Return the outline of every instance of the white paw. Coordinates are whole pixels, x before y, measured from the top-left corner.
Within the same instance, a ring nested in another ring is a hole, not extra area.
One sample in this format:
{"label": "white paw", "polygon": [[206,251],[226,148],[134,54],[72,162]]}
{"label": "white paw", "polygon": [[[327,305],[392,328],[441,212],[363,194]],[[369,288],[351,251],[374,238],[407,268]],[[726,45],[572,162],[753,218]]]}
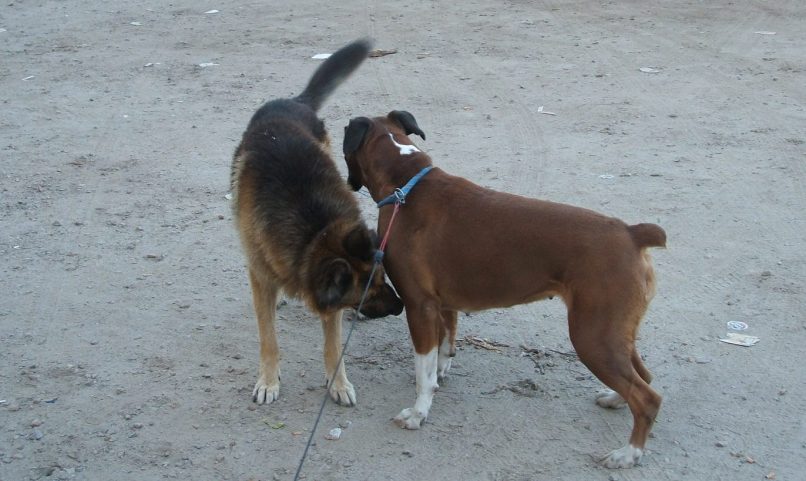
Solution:
{"label": "white paw", "polygon": [[413,430],[419,429],[424,421],[426,416],[419,412],[413,408],[408,408],[401,411],[394,419],[396,425],[401,428]]}
{"label": "white paw", "polygon": [[613,469],[624,468],[630,468],[639,463],[643,454],[642,449],[633,446],[629,444],[621,448],[613,451],[606,456],[602,461],[602,463],[605,467]]}
{"label": "white paw", "polygon": [[356,403],[356,394],[353,385],[346,379],[342,381],[335,380],[329,389],[329,393],[332,399],[338,404],[346,406],[354,406]]}
{"label": "white paw", "polygon": [[608,389],[605,389],[598,392],[596,396],[596,403],[600,406],[606,408],[614,409],[618,409],[623,408],[626,404],[626,402],[619,394],[612,390]]}
{"label": "white paw", "polygon": [[261,376],[257,382],[253,390],[252,397],[253,402],[260,404],[269,404],[275,401],[279,398],[279,379],[275,379],[269,383],[264,376]]}

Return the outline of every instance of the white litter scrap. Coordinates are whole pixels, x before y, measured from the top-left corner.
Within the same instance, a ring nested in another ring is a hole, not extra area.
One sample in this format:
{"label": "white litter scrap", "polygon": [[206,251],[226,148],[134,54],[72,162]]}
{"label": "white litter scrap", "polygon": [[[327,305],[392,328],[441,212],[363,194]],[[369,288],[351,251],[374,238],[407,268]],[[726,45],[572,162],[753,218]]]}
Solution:
{"label": "white litter scrap", "polygon": [[337,440],[341,437],[342,431],[342,429],[337,427],[330,430],[324,437],[328,440]]}
{"label": "white litter scrap", "polygon": [[327,53],[321,53],[313,56],[310,58],[320,60],[327,59],[333,54]]}
{"label": "white litter scrap", "polygon": [[7,32],[7,29],[5,28],[0,28],[0,33]]}
{"label": "white litter scrap", "polygon": [[233,198],[233,197],[232,193],[228,193],[223,197],[228,200],[232,200]]}
{"label": "white litter scrap", "polygon": [[219,10],[215,9],[210,10],[203,13],[207,14],[214,14],[219,13]]}
{"label": "white litter scrap", "polygon": [[764,35],[776,35],[777,32],[769,31],[756,31],[755,34]]}
{"label": "white litter scrap", "polygon": [[728,332],[724,338],[719,338],[720,341],[725,343],[747,347],[752,346],[759,342],[760,338],[753,336],[739,333],[735,332]]}
{"label": "white litter scrap", "polygon": [[542,114],[551,115],[553,116],[557,114],[556,113],[547,111],[544,110],[544,105],[543,107],[542,105],[538,107],[537,112]]}
{"label": "white litter scrap", "polygon": [[198,64],[198,66],[204,68],[214,66],[218,66],[219,64],[217,63],[209,62],[206,62]]}
{"label": "white litter scrap", "polygon": [[34,76],[30,76],[26,77],[21,80],[26,81],[27,81],[32,79],[36,77]]}
{"label": "white litter scrap", "polygon": [[130,22],[130,25],[136,26],[140,26],[143,24],[140,22],[132,21],[134,22]]}
{"label": "white litter scrap", "polygon": [[659,69],[652,67],[641,67],[639,70],[644,73],[659,73],[660,71]]}

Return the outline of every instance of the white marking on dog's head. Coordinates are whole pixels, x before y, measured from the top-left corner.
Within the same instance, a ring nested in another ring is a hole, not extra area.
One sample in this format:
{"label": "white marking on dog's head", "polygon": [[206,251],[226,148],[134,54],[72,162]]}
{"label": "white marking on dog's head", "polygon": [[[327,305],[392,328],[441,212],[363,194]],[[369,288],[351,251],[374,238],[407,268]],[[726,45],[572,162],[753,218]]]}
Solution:
{"label": "white marking on dog's head", "polygon": [[416,146],[412,145],[406,145],[397,143],[394,138],[392,133],[389,133],[389,136],[395,146],[399,148],[401,155],[410,155],[416,152],[421,152]]}

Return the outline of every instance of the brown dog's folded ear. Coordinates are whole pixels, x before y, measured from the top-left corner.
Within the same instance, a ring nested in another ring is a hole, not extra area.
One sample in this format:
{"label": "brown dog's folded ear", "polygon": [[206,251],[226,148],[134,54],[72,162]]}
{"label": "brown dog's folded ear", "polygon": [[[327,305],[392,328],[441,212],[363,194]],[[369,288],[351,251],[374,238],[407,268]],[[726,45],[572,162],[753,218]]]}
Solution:
{"label": "brown dog's folded ear", "polygon": [[349,124],[345,128],[345,132],[343,144],[343,150],[345,157],[357,151],[360,147],[370,127],[371,123],[370,119],[365,117],[358,117],[350,120]]}
{"label": "brown dog's folded ear", "polygon": [[359,226],[349,232],[343,241],[343,247],[348,255],[359,259],[363,261],[368,261],[372,259],[374,254],[375,249],[372,236],[367,228],[363,226]]}
{"label": "brown dog's folded ear", "polygon": [[396,122],[402,127],[403,127],[407,136],[413,133],[419,136],[425,141],[426,137],[424,133],[419,127],[416,120],[412,114],[406,111],[400,111],[396,110],[389,113],[387,117]]}
{"label": "brown dog's folded ear", "polygon": [[326,310],[341,305],[344,297],[352,287],[352,270],[348,262],[343,259],[336,259],[330,261],[320,269],[320,271],[314,280],[314,287],[315,303],[319,309]]}

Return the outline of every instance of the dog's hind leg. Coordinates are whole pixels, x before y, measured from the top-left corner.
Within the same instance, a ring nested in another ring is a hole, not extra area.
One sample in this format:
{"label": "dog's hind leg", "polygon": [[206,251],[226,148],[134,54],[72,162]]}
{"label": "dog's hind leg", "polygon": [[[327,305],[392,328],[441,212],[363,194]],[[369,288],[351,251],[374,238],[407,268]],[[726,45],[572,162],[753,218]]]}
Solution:
{"label": "dog's hind leg", "polygon": [[634,347],[632,354],[631,359],[633,367],[636,371],[647,384],[650,384],[653,378],[653,377],[649,370],[645,367],[641,358],[637,350]]}
{"label": "dog's hind leg", "polygon": [[452,359],[455,355],[455,343],[457,323],[457,311],[442,310],[442,323],[440,329],[440,338],[438,360],[438,372],[437,370],[438,381],[445,379],[451,366]]}
{"label": "dog's hind leg", "polygon": [[607,386],[625,400],[633,415],[634,422],[629,444],[608,454],[603,461],[604,465],[610,468],[628,468],[638,463],[642,456],[647,438],[661,404],[661,398],[648,384],[633,364],[635,354],[634,335],[640,317],[616,322],[611,319],[623,313],[602,313],[602,306],[589,308],[576,301],[569,309],[569,330],[572,342],[582,362]]}
{"label": "dog's hind leg", "polygon": [[354,388],[347,378],[343,361],[339,359],[341,357],[342,317],[343,309],[331,313],[323,314],[321,318],[325,341],[324,346],[324,360],[327,386],[332,399],[339,404],[349,406],[354,406],[356,402],[356,396]]}
{"label": "dog's hind leg", "polygon": [[252,396],[254,402],[261,404],[274,402],[279,396],[279,349],[275,329],[276,307],[279,288],[264,276],[260,276],[250,269],[250,280],[253,297],[253,301],[257,319],[260,347],[260,353],[259,376],[254,388]]}
{"label": "dog's hind leg", "polygon": [[[601,407],[613,409],[620,409],[627,405],[626,401],[616,392],[610,389],[604,389],[597,394],[596,399],[596,403]],[[644,365],[636,349],[633,349],[631,360],[633,367],[642,379],[648,384],[650,384],[652,379],[652,375]]]}

